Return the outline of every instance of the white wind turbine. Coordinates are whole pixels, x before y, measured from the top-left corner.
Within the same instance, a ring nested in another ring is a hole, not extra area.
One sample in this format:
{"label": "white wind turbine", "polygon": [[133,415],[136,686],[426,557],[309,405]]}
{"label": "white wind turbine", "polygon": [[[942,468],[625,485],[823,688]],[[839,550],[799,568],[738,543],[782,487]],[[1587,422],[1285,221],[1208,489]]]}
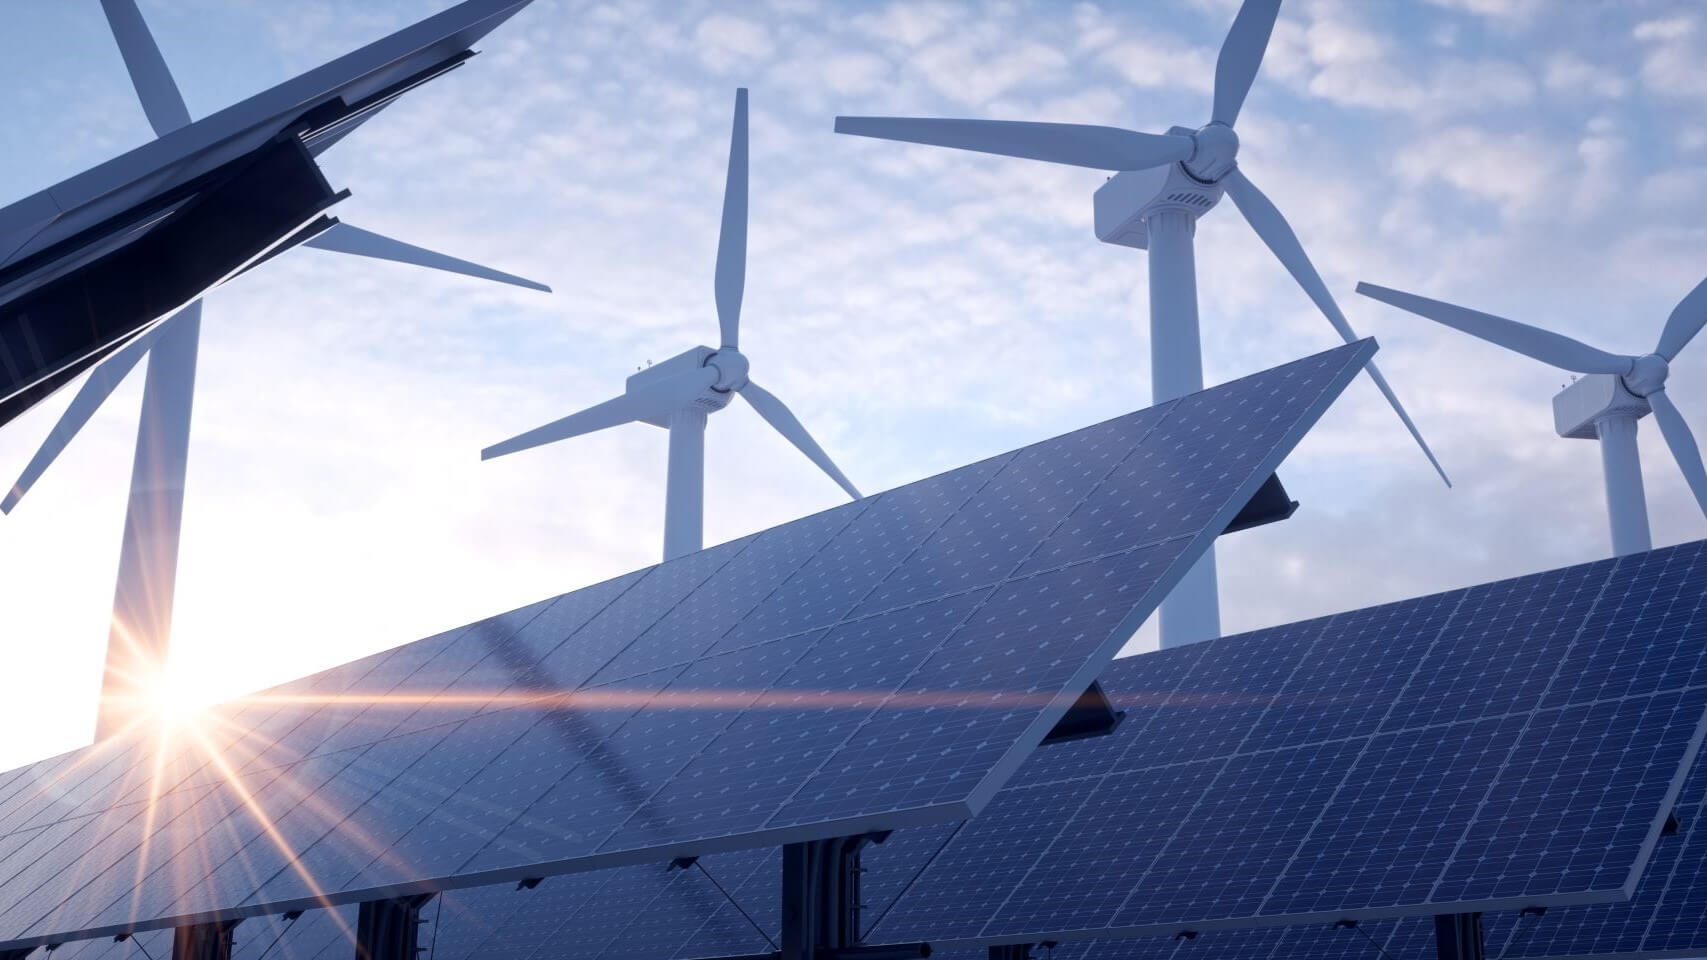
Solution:
{"label": "white wind turbine", "polygon": [[[1218,55],[1211,122],[1194,130],[1175,126],[1162,136],[1111,127],[1058,123],[922,118],[837,117],[836,132],[1117,171],[1094,195],[1095,233],[1101,241],[1148,250],[1153,402],[1160,403],[1203,388],[1193,241],[1196,220],[1228,194],[1250,225],[1347,343],[1357,337],[1283,216],[1235,164],[1240,142],[1232,127],[1261,64],[1281,0],[1245,0]],[[1161,604],[1161,645],[1174,646],[1220,635],[1214,553],[1209,551]],[[1451,483],[1379,370],[1371,362],[1366,369],[1443,480]]]}
{"label": "white wind turbine", "polygon": [[1703,280],[1672,310],[1652,354],[1617,356],[1562,335],[1497,316],[1367,283],[1358,283],[1357,292],[1569,372],[1586,374],[1554,397],[1555,428],[1563,438],[1599,439],[1614,554],[1620,556],[1652,549],[1636,436],[1638,419],[1652,411],[1669,448],[1703,512],[1707,515],[1707,470],[1689,426],[1664,391],[1670,364],[1707,322],[1707,282]]}
{"label": "white wind turbine", "polygon": [[724,409],[738,393],[770,424],[856,500],[860,494],[782,401],[750,379],[748,359],[737,350],[746,258],[748,177],[747,89],[737,91],[721,227],[715,271],[715,300],[721,333],[721,347],[698,346],[628,377],[624,394],[482,450],[485,460],[627,423],[644,422],[669,430],[664,543],[664,559],[668,560],[703,548],[704,438],[708,414]]}
{"label": "white wind turbine", "polygon": [[[107,651],[96,737],[101,740],[121,730],[135,710],[125,699],[151,682],[166,660],[172,620],[202,304],[197,300],[140,336],[95,367],[16,482],[0,502],[0,512],[10,513],[145,354],[148,358]],[[101,0],[105,14],[151,128],[161,137],[190,124],[191,117],[167,65],[134,0]],[[543,285],[337,222],[304,245],[337,252],[393,260],[548,291]]]}

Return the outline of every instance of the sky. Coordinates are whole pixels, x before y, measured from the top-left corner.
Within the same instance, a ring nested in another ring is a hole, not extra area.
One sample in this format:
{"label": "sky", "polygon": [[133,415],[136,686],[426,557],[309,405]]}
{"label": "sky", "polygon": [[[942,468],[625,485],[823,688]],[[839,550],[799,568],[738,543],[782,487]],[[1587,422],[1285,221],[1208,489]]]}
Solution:
{"label": "sky", "polygon": [[[171,669],[184,698],[225,699],[656,562],[661,552],[665,432],[635,424],[482,464],[480,448],[620,393],[626,374],[717,337],[711,281],[735,87],[751,88],[751,225],[741,344],[757,381],[784,399],[860,489],[873,493],[1148,405],[1147,267],[1142,251],[1097,243],[1090,228],[1097,171],[834,135],[835,114],[935,115],[1096,123],[1156,132],[1206,123],[1216,52],[1237,7],[1233,0],[1158,0],[1149,3],[538,0],[484,41],[470,64],[397,102],[321,158],[347,222],[551,283],[551,295],[299,248],[206,298]],[[1298,514],[1219,541],[1223,629],[1230,633],[1595,559],[1610,554],[1597,445],[1555,436],[1550,401],[1569,376],[1353,294],[1365,279],[1547,326],[1616,352],[1649,352],[1668,313],[1707,271],[1707,14],[1681,0],[1288,0],[1239,123],[1241,168],[1283,210],[1357,331],[1380,340],[1378,361],[1455,482],[1445,488],[1367,379],[1356,381],[1280,470]],[[0,769],[87,743],[93,725],[142,380],[136,371],[0,528]],[[0,35],[0,204],[26,195],[147,141],[151,135],[95,0],[14,0]],[[203,116],[450,5],[447,0],[138,0],[194,116]],[[1206,381],[1219,383],[1334,346],[1338,337],[1227,202],[1202,217],[1195,236]],[[845,495],[742,403],[712,417],[707,438],[706,543],[722,542],[837,504]],[[1656,546],[1707,537],[1704,521],[1650,419],[1639,442]],[[70,399],[68,389],[0,430],[0,475],[20,472]],[[1707,434],[1707,343],[1675,361],[1667,390],[1698,433]],[[1127,650],[1154,648],[1153,624]]]}

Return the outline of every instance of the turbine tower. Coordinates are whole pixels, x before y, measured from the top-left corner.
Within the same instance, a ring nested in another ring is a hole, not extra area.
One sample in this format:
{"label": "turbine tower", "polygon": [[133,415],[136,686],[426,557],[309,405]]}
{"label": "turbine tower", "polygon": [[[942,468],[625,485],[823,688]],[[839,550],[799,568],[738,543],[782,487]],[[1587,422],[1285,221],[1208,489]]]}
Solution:
{"label": "turbine tower", "polygon": [[[202,310],[199,299],[161,322],[95,367],[10,491],[0,501],[0,512],[10,512],[146,353],[148,358],[96,728],[96,740],[112,736],[134,720],[137,700],[153,685],[166,662],[172,621],[189,439]],[[150,126],[160,138],[191,123],[189,112],[135,0],[102,0],[102,6]],[[542,285],[337,222],[305,245],[338,252],[399,261],[542,290]]]}
{"label": "turbine tower", "polygon": [[747,89],[737,91],[714,286],[721,337],[721,347],[698,346],[628,377],[624,394],[482,450],[484,460],[627,423],[642,422],[668,429],[669,436],[663,557],[667,560],[700,550],[703,543],[704,436],[708,415],[726,407],[738,393],[772,426],[857,500],[861,495],[782,401],[748,377],[749,361],[737,348],[746,259],[748,174]]}
{"label": "turbine tower", "polygon": [[1672,310],[1653,352],[1641,356],[1612,354],[1565,336],[1505,318],[1371,284],[1359,282],[1356,292],[1567,371],[1585,375],[1553,398],[1556,431],[1564,438],[1599,439],[1613,551],[1617,557],[1652,549],[1636,436],[1639,419],[1652,411],[1667,445],[1705,515],[1707,511],[1707,470],[1689,426],[1664,391],[1670,364],[1707,322],[1707,282],[1703,280]]}
{"label": "turbine tower", "polygon": [[[1280,212],[1235,164],[1240,143],[1233,126],[1259,69],[1281,0],[1246,0],[1235,18],[1216,64],[1211,121],[1195,129],[1175,126],[1162,136],[1111,127],[1060,123],[921,118],[837,117],[834,129],[840,133],[954,148],[1117,172],[1094,195],[1095,232],[1100,241],[1148,250],[1152,383],[1152,399],[1157,404],[1203,388],[1193,240],[1196,221],[1228,194],[1250,225],[1347,343],[1358,338]],[[1210,551],[1163,601],[1160,611],[1161,644],[1167,648],[1220,635],[1214,551]],[[1447,486],[1451,482],[1374,363],[1365,368]]]}

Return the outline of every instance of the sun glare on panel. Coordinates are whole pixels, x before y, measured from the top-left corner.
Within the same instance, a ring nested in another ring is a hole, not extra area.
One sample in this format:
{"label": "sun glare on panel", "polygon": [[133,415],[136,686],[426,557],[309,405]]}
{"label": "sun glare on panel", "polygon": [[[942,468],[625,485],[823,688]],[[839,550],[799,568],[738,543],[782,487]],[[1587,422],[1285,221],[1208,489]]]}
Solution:
{"label": "sun glare on panel", "polygon": [[167,727],[181,727],[195,723],[215,698],[210,692],[206,678],[195,676],[193,669],[175,669],[170,665],[141,687],[139,691],[139,706],[150,722]]}

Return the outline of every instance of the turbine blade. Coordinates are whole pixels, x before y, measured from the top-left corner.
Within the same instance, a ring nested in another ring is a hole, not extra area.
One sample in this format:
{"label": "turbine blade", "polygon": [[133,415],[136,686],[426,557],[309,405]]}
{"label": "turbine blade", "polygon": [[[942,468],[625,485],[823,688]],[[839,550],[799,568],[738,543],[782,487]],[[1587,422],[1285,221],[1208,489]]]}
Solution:
{"label": "turbine blade", "polygon": [[1156,135],[1103,126],[1054,123],[960,119],[859,117],[836,117],[835,130],[840,133],[953,148],[1107,170],[1121,171],[1146,169],[1190,158],[1196,146],[1190,137],[1171,135]]}
{"label": "turbine blade", "polygon": [[404,263],[550,293],[550,286],[413,245],[338,221],[333,226],[307,241],[302,245],[327,251]]}
{"label": "turbine blade", "polygon": [[740,87],[737,91],[721,226],[715,271],[715,297],[723,348],[737,348],[746,261],[748,217],[748,89]]}
{"label": "turbine blade", "polygon": [[1359,282],[1356,292],[1562,369],[1579,373],[1625,375],[1632,370],[1632,358],[1611,354],[1565,336],[1501,317],[1379,286]]}
{"label": "turbine blade", "polygon": [[[1225,178],[1227,192],[1243,216],[1346,342],[1355,342],[1358,338],[1317,272],[1288,223],[1268,198],[1235,167]],[[1449,488],[1451,481],[1398,398],[1374,364],[1368,363],[1366,370],[1431,464]]]}
{"label": "turbine blade", "polygon": [[1651,393],[1647,397],[1664,438],[1704,514],[1707,515],[1707,470],[1704,466],[1699,448],[1685,420],[1662,388]]}
{"label": "turbine blade", "polygon": [[146,115],[157,136],[163,136],[190,123],[190,117],[179,90],[159,49],[134,0],[101,0],[103,9]]}
{"label": "turbine blade", "polygon": [[182,316],[193,313],[195,321],[199,321],[201,302],[196,301],[136,338],[95,367],[10,490],[0,502],[0,513],[10,513],[69,444],[161,335]]}
{"label": "turbine blade", "polygon": [[1704,279],[1676,306],[1669,317],[1655,351],[1670,363],[1677,355],[1707,323],[1707,279]]}
{"label": "turbine blade", "polygon": [[1233,125],[1258,72],[1279,11],[1280,0],[1245,0],[1231,27],[1220,51],[1216,67],[1212,121]]}
{"label": "turbine blade", "polygon": [[837,483],[853,499],[858,500],[862,496],[781,400],[749,379],[738,391],[768,423],[794,445]]}
{"label": "turbine blade", "polygon": [[480,458],[486,460],[627,423],[664,417],[691,401],[699,393],[714,384],[719,373],[712,368],[700,368],[626,393],[484,449]]}

